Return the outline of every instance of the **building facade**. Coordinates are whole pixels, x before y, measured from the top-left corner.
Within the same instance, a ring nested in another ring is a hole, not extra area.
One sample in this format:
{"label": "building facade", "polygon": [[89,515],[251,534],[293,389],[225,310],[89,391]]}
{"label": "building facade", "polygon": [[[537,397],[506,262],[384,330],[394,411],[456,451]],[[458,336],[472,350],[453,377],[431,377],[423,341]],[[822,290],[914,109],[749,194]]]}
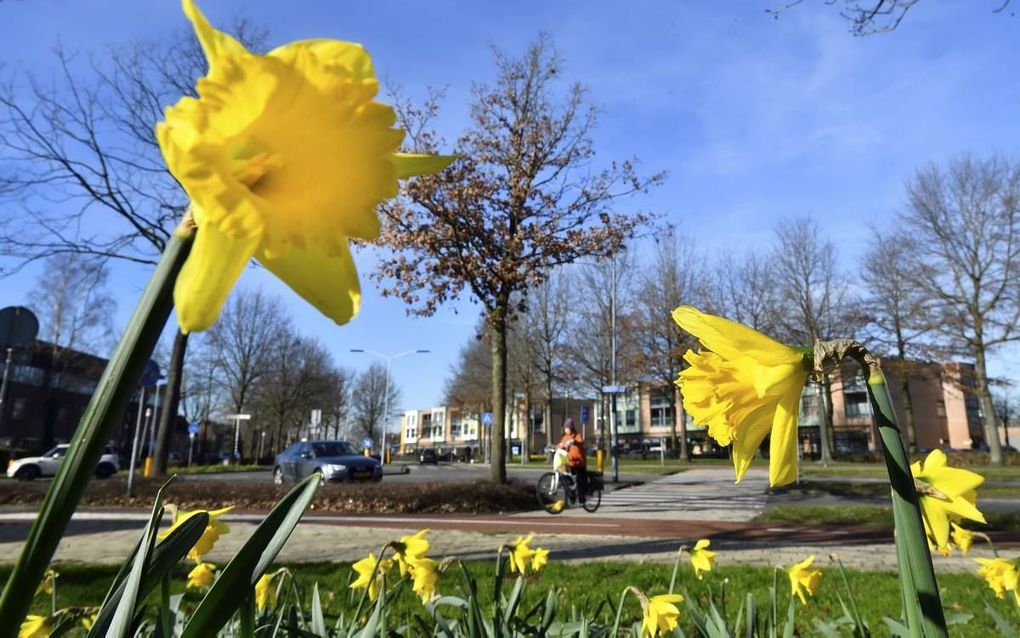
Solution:
{"label": "building facade", "polygon": [[[979,404],[973,390],[973,365],[959,363],[911,365],[908,381],[918,449],[951,448],[961,450],[985,448]],[[686,423],[688,446],[694,456],[726,454],[682,409],[682,392],[674,385],[638,383],[627,386],[628,391],[617,396],[616,417],[618,443],[624,451],[649,449],[661,446],[670,450],[677,417]],[[593,446],[609,439],[609,400],[597,398],[554,398],[549,407],[549,427],[545,425],[546,402],[515,394],[510,398],[505,422],[509,449],[527,449],[535,455],[560,439],[565,418],[572,418],[586,440]],[[427,446],[460,457],[476,457],[486,446],[487,429],[482,425],[482,413],[464,408],[446,406],[405,412],[401,420],[400,452],[413,453]],[[829,373],[833,432],[832,448],[838,455],[863,454],[878,451],[880,443],[863,373],[853,366],[844,366]],[[803,391],[799,418],[799,447],[806,457],[820,456],[820,428],[828,401],[822,385],[810,382]],[[896,373],[886,372],[902,431],[906,437],[906,402]]]}

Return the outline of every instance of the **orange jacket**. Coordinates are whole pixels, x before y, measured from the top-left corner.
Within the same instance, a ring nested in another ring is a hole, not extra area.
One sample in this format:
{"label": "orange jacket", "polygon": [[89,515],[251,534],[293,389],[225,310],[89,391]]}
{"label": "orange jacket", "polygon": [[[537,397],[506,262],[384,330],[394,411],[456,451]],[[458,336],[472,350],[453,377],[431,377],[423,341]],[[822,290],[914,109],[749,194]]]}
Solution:
{"label": "orange jacket", "polygon": [[567,450],[568,462],[571,467],[578,468],[586,468],[586,455],[584,449],[584,443],[581,434],[564,434],[557,447]]}

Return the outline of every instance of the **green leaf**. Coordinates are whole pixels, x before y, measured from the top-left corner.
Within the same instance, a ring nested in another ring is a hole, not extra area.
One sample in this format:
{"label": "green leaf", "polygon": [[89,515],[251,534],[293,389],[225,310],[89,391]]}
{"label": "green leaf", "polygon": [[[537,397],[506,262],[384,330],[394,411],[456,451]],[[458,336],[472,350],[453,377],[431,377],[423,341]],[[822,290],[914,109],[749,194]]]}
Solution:
{"label": "green leaf", "polygon": [[182,633],[182,638],[203,638],[214,635],[224,626],[241,604],[259,578],[279,553],[314,497],[320,481],[315,474],[300,483],[281,499],[224,569],[197,608]]}
{"label": "green leaf", "polygon": [[1000,631],[1003,638],[1018,638],[1020,634],[1010,623],[1007,619],[1006,619],[991,605],[986,600],[985,603],[987,611]]}
{"label": "green leaf", "polygon": [[[199,539],[208,525],[208,513],[200,512],[190,517],[176,528],[161,542],[155,548],[150,558],[147,572],[138,593],[139,599],[144,599],[152,590],[164,574],[168,573],[186,555]],[[91,638],[106,636],[108,628],[126,587],[126,576],[135,556],[134,552],[121,569],[122,576],[111,588],[88,635]]]}
{"label": "green leaf", "polygon": [[175,232],[167,243],[166,248],[95,390],[70,443],[69,450],[51,483],[16,564],[7,581],[0,599],[0,634],[7,635],[14,632],[28,612],[33,599],[24,592],[34,592],[38,587],[87,485],[92,478],[104,448],[119,425],[140,377],[173,307],[172,294],[175,279],[190,250],[191,238]]}
{"label": "green leaf", "polygon": [[313,586],[311,605],[311,631],[319,636],[326,636],[326,630],[317,582]]}
{"label": "green leaf", "polygon": [[[162,504],[164,492],[173,480],[171,477],[158,491],[148,523],[142,534],[142,539],[132,561],[132,567],[124,583],[124,588],[106,633],[107,636],[122,637],[130,635],[138,601],[149,562],[150,555],[153,551],[160,521],[164,511]],[[148,584],[151,588],[158,584],[159,578]]]}

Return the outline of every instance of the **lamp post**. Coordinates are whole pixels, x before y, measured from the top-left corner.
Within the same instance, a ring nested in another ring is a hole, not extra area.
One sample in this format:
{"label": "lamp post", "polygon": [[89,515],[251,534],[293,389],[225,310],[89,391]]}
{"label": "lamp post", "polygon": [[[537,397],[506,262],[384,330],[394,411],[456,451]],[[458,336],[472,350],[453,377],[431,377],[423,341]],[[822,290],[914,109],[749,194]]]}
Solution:
{"label": "lamp post", "polygon": [[388,425],[389,395],[390,371],[392,361],[412,354],[423,354],[431,352],[427,349],[420,349],[410,350],[395,354],[389,355],[371,350],[367,349],[355,349],[351,348],[349,352],[356,353],[364,353],[373,355],[386,360],[386,376],[384,386],[384,407],[383,422],[380,434],[380,462],[385,464],[386,460],[385,447],[385,432]]}

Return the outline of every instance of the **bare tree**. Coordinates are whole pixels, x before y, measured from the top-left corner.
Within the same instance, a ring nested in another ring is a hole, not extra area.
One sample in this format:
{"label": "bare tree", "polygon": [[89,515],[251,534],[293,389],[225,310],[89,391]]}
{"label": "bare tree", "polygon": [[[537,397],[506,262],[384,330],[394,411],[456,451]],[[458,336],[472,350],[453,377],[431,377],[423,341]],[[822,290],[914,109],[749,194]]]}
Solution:
{"label": "bare tree", "polygon": [[45,342],[41,347],[49,350],[50,364],[44,371],[42,386],[45,393],[42,444],[45,448],[51,447],[58,405],[54,392],[61,384],[61,377],[69,367],[74,365],[78,351],[87,350],[100,354],[107,349],[112,332],[112,318],[116,305],[106,287],[108,272],[102,261],[66,254],[57,254],[45,259],[44,268],[28,298],[39,317]]}
{"label": "bare tree", "polygon": [[484,318],[482,318],[475,332],[461,348],[456,362],[450,365],[450,376],[446,381],[444,393],[446,403],[451,405],[469,407],[481,412],[491,407],[492,393],[491,385],[492,367],[491,348],[487,340]]}
{"label": "bare tree", "polygon": [[300,337],[291,325],[283,324],[265,354],[266,374],[256,386],[252,397],[261,425],[256,426],[263,438],[267,432],[272,434],[267,446],[260,445],[253,435],[250,446],[253,458],[261,455],[256,451],[256,446],[271,450],[283,450],[287,441],[296,437],[301,425],[307,422],[312,409],[319,409],[328,416],[325,405],[329,401],[335,379],[330,355],[317,340]]}
{"label": "bare tree", "polygon": [[[475,85],[470,127],[455,144],[461,159],[439,174],[405,183],[402,197],[383,205],[386,221],[380,241],[395,252],[382,259],[376,277],[389,283],[384,294],[401,296],[414,314],[431,315],[441,303],[467,290],[484,310],[492,346],[492,479],[506,481],[504,449],[507,367],[507,331],[515,314],[527,304],[527,290],[543,281],[552,269],[586,256],[605,255],[619,248],[626,237],[645,221],[645,215],[618,212],[620,198],[646,190],[663,179],[660,174],[647,179],[637,176],[631,162],[615,163],[600,171],[593,168],[595,152],[589,136],[596,123],[595,110],[587,106],[586,90],[576,83],[560,94],[557,84],[564,66],[548,37],[540,36],[519,59],[496,51],[496,85]],[[428,128],[437,104],[433,100],[422,109],[398,109],[415,152],[437,152],[442,143]]]}
{"label": "bare tree", "polygon": [[[548,429],[552,422],[552,401],[554,394],[554,382],[559,381],[568,392],[576,382],[577,376],[564,365],[564,343],[571,320],[573,297],[570,290],[571,278],[561,269],[528,293],[530,301],[526,312],[520,320],[520,329],[526,336],[524,343],[526,350],[522,355],[528,358],[539,378],[544,394],[543,424]],[[531,416],[530,401],[527,414]]]}
{"label": "bare tree", "polygon": [[683,362],[683,353],[695,343],[672,319],[672,311],[680,305],[704,305],[700,302],[706,297],[707,266],[693,239],[677,234],[675,229],[669,228],[656,238],[655,260],[643,269],[638,285],[640,292],[636,297],[635,334],[639,359],[634,365],[645,368],[647,374],[659,386],[665,388],[672,398],[672,418],[671,439],[673,455],[679,451],[680,458],[690,461],[686,424],[680,395],[676,390],[675,384]]}
{"label": "bare tree", "polygon": [[[215,354],[217,375],[223,391],[225,408],[232,414],[242,413],[255,399],[258,384],[267,379],[272,370],[271,354],[286,334],[291,333],[280,299],[255,291],[237,289],[228,302],[219,320],[208,333],[210,347]],[[249,420],[244,427],[249,431],[254,424]],[[238,451],[243,449],[238,441],[234,441]]]}
{"label": "bare tree", "polygon": [[[15,267],[1,275],[13,274],[26,264],[60,253],[154,265],[188,204],[187,197],[165,166],[154,136],[155,123],[163,117],[163,108],[185,95],[194,96],[196,80],[206,73],[205,56],[191,31],[177,30],[167,37],[96,53],[84,61],[60,48],[55,49],[58,77],[50,83],[24,73],[14,73],[0,87],[0,161],[12,167],[0,189],[13,213],[0,220],[0,254],[15,258]],[[173,347],[157,440],[154,469],[157,476],[165,473],[170,428],[177,416],[187,337],[178,331]],[[262,47],[266,33],[240,18],[233,31],[252,50]]]}
{"label": "bare tree", "polygon": [[380,362],[373,362],[370,366],[359,374],[354,386],[351,399],[355,426],[359,436],[363,435],[379,441],[377,434],[385,431],[386,425],[385,421],[388,395],[388,403],[392,413],[392,406],[399,405],[402,393],[391,377],[387,380],[387,366]]}
{"label": "bare tree", "polygon": [[340,366],[334,366],[329,372],[326,378],[326,392],[321,398],[324,422],[327,428],[332,430],[333,438],[350,437],[351,433],[347,431],[352,414],[351,397],[357,373],[352,369]]}
{"label": "bare tree", "polygon": [[[841,16],[850,23],[850,32],[857,37],[893,31],[897,28],[909,12],[921,0],[824,0],[824,4],[838,7]],[[803,4],[804,0],[789,0],[782,4],[765,10],[777,20],[784,12],[796,6]],[[1001,13],[1007,8],[1011,0],[991,0],[992,13]]]}
{"label": "bare tree", "polygon": [[[788,309],[787,313],[779,315],[781,338],[792,344],[811,346],[818,340],[853,337],[859,318],[854,317],[849,288],[837,265],[837,249],[829,239],[823,239],[815,222],[807,217],[780,222],[776,229],[778,242],[773,255],[775,274],[780,286],[781,307]],[[832,460],[832,418],[831,382],[827,374],[821,380],[824,407],[820,435],[821,460],[826,463]]]}
{"label": "bare tree", "polygon": [[709,309],[732,320],[751,327],[764,334],[778,336],[780,332],[781,305],[779,283],[771,256],[752,251],[748,251],[740,257],[727,252],[716,263],[713,290],[706,304]]}
{"label": "bare tree", "polygon": [[887,237],[876,231],[871,246],[863,259],[860,277],[867,287],[862,303],[867,323],[868,342],[886,359],[883,363],[898,379],[901,399],[905,415],[905,437],[911,453],[916,451],[916,428],[910,384],[911,379],[925,378],[932,347],[928,340],[933,330],[927,302],[922,290],[911,283],[911,254],[916,248],[916,241],[904,234],[894,234]]}
{"label": "bare tree", "polygon": [[903,228],[915,241],[914,259],[907,269],[912,284],[918,286],[930,301],[933,324],[949,346],[975,359],[975,390],[982,409],[984,430],[992,464],[1002,464],[1002,455],[990,393],[987,360],[989,353],[999,347],[1020,339],[1020,177],[1020,164],[998,157],[982,160],[963,155],[943,169],[933,165],[920,169],[907,184],[908,204],[898,219]]}

